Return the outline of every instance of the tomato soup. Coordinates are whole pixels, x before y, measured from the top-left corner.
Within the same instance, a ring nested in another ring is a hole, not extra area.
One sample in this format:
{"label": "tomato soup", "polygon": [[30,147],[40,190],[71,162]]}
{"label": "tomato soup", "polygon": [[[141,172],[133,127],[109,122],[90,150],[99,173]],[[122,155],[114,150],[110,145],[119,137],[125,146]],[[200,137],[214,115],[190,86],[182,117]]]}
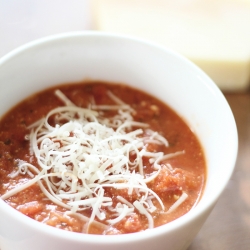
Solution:
{"label": "tomato soup", "polygon": [[113,235],[139,232],[166,224],[185,214],[197,204],[203,191],[206,179],[206,164],[202,148],[196,136],[180,117],[164,103],[148,94],[122,84],[112,84],[101,82],[85,82],[62,85],[47,89],[24,100],[3,116],[0,122],[0,194],[2,199],[17,210],[35,220],[60,229],[82,233]]}

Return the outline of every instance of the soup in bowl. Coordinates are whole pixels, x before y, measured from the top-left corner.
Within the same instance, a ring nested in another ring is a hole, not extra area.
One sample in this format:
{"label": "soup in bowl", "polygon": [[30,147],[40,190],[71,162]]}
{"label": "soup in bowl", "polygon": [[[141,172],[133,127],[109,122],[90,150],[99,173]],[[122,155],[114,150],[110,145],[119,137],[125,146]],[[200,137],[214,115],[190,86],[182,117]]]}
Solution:
{"label": "soup in bowl", "polygon": [[32,42],[17,49],[0,59],[0,84],[2,84],[0,114],[2,118],[0,122],[1,158],[0,242],[1,250],[16,249],[139,249],[186,249],[202,226],[225,187],[233,171],[237,153],[237,131],[232,113],[224,97],[216,85],[200,69],[180,55],[170,50],[148,42],[129,37],[96,32],[79,32],[52,36]]}

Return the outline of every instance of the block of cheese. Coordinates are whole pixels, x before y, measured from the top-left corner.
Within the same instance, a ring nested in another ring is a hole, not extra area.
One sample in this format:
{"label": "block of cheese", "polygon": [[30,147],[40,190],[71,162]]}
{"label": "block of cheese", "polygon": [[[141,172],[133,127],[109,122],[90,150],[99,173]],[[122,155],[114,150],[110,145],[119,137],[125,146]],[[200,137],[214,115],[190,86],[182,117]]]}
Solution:
{"label": "block of cheese", "polygon": [[93,8],[95,28],[99,30],[122,34],[126,34],[150,40],[172,49],[182,54],[191,60],[206,72],[222,90],[229,91],[244,91],[249,87],[250,83],[250,0],[93,0]]}

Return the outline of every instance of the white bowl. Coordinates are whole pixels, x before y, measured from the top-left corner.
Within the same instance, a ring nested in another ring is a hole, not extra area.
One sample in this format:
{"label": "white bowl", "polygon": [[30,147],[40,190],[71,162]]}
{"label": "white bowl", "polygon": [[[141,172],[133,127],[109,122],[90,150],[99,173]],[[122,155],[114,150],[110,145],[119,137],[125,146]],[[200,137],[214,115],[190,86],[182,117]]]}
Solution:
{"label": "white bowl", "polygon": [[236,125],[230,108],[224,97],[218,88],[206,74],[188,60],[176,53],[163,47],[133,38],[94,32],[78,32],[53,36],[30,43],[17,49],[0,59],[0,101],[0,116],[18,102],[33,93],[56,84],[79,81],[85,79],[100,80],[125,83],[147,91],[162,100],[174,109],[189,125],[199,138],[205,152],[208,170],[207,181],[204,193],[198,205],[188,213],[180,218],[166,225],[139,233],[113,236],[89,235],[68,232],[42,224],[23,215],[7,205],[4,201],[0,200],[0,250],[53,250],[57,249],[64,250],[70,249],[75,250],[89,249],[94,250],[136,250],[140,249],[149,250],[155,249],[160,250],[167,249],[176,250],[187,248],[205,221],[228,182],[234,169],[237,153],[238,142]]}

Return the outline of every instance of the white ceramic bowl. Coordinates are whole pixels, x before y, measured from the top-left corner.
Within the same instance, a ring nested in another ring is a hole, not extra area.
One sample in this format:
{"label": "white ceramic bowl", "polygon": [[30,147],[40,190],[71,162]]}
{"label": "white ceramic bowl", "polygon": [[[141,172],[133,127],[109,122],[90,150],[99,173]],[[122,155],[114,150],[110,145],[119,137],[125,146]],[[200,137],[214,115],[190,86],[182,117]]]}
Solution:
{"label": "white ceramic bowl", "polygon": [[138,250],[167,249],[176,250],[187,248],[205,221],[225,187],[233,171],[236,159],[238,142],[235,122],[228,104],[220,91],[207,75],[188,60],[171,50],[143,41],[132,38],[92,32],[63,34],[42,39],[28,44],[17,49],[0,59],[0,116],[18,102],[33,93],[53,85],[87,79],[100,80],[125,83],[147,91],[165,102],[184,118],[199,138],[204,149],[207,162],[208,171],[207,182],[203,196],[197,206],[184,216],[166,225],[147,231],[133,234],[110,236],[87,235],[68,232],[45,225],[28,218],[7,205],[4,201],[0,200],[0,250],[53,250],[57,249],[64,250],[100,250]]}

